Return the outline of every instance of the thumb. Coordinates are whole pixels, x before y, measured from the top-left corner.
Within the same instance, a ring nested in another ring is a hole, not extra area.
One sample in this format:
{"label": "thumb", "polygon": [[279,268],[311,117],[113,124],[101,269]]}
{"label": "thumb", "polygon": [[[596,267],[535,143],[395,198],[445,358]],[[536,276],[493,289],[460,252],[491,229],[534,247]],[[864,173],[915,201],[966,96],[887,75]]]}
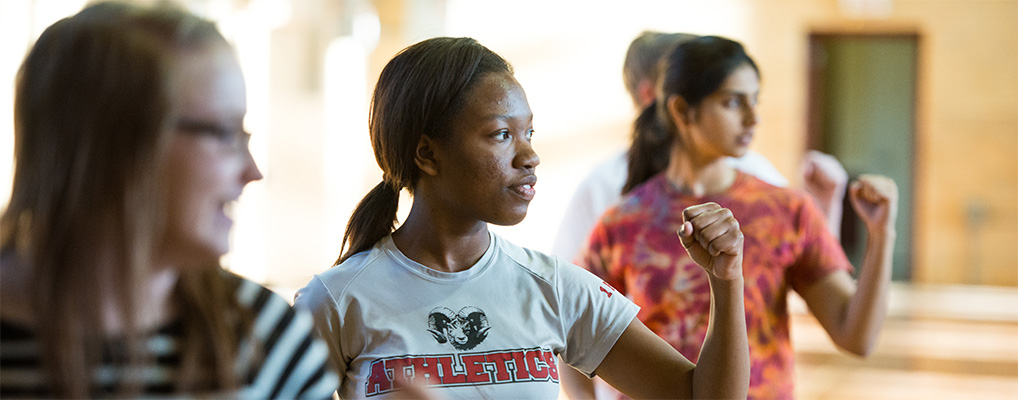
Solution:
{"label": "thumb", "polygon": [[693,227],[691,222],[686,221],[679,229],[677,233],[684,248],[687,248],[687,253],[691,246],[695,243],[695,239],[693,237]]}

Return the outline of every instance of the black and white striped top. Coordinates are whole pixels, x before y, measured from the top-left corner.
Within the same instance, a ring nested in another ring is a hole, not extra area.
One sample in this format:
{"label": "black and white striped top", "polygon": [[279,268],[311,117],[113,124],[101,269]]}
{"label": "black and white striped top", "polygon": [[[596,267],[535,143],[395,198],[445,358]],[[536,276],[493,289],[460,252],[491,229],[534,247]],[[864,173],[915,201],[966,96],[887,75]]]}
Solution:
{"label": "black and white striped top", "polygon": [[[327,347],[313,332],[313,323],[310,316],[301,312],[295,312],[283,298],[257,283],[237,277],[239,286],[236,292],[241,306],[250,308],[254,315],[252,335],[244,339],[241,343],[235,368],[244,385],[240,392],[208,394],[214,397],[234,397],[244,399],[329,399],[338,386],[338,378],[329,364]],[[119,384],[139,380],[144,386],[143,397],[175,396],[174,385],[180,366],[180,352],[178,345],[182,332],[181,323],[175,322],[161,328],[147,338],[146,345],[152,355],[150,364],[132,368],[103,361],[93,373],[97,391],[93,397],[112,397]],[[0,398],[39,398],[52,397],[46,374],[41,365],[40,348],[34,333],[21,326],[0,320]],[[119,343],[106,343],[107,352],[115,351]]]}

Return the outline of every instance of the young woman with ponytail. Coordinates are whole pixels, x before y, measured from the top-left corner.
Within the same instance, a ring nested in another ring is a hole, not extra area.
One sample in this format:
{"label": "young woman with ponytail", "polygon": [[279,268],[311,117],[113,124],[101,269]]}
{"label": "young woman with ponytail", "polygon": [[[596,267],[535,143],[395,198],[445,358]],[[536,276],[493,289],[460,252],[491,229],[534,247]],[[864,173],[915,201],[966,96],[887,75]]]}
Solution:
{"label": "young woman with ponytail", "polygon": [[211,22],[165,3],[152,7],[108,2],[93,4],[47,28],[32,47],[18,73],[15,100],[15,173],[11,200],[0,220],[0,398],[133,398],[138,397],[331,398],[338,380],[329,368],[326,346],[313,333],[311,315],[294,312],[284,299],[261,286],[222,269],[218,259],[229,250],[229,204],[236,200],[246,184],[262,177],[247,147],[249,135],[242,129],[246,106],[244,80],[231,47]]}
{"label": "young woman with ponytail", "polygon": [[867,251],[857,283],[849,273],[853,270],[837,240],[826,228],[824,216],[805,193],[773,186],[730,166],[724,159],[745,155],[758,122],[757,103],[760,87],[758,68],[738,42],[708,35],[679,44],[663,60],[656,101],[642,112],[635,124],[623,201],[605,213],[592,232],[587,249],[580,255],[580,265],[604,279],[643,308],[637,317],[692,361],[703,356],[700,348],[710,336],[710,320],[714,317],[709,278],[695,262],[696,255],[669,245],[670,235],[684,223],[680,213],[688,206],[711,201],[732,210],[745,237],[744,266],[746,317],[752,366],[749,399],[793,398],[793,351],[790,344],[787,290],[799,292],[835,344],[853,354],[868,355],[875,346],[886,311],[893,247],[897,194],[895,183],[883,176],[863,175],[850,188],[851,202],[870,232]]}
{"label": "young woman with ponytail", "polygon": [[[339,394],[343,399],[420,393],[400,390],[426,387],[429,393],[446,398],[557,398],[560,369],[556,356],[588,375],[598,375],[631,396],[653,398],[744,398],[749,375],[742,293],[741,254],[742,236],[731,213],[715,204],[694,205],[684,210],[685,223],[672,234],[671,246],[688,248],[709,275],[714,298],[712,332],[704,343],[699,365],[694,365],[636,320],[637,307],[596,276],[562,260],[513,245],[488,231],[488,224],[511,225],[521,222],[534,195],[539,159],[531,145],[533,117],[523,90],[503,58],[469,38],[430,38],[399,52],[384,68],[375,89],[369,124],[371,141],[384,178],[356,208],[343,241],[347,247],[334,267],[316,276],[297,294],[295,307],[311,309],[342,378]],[[406,188],[414,198],[408,217],[394,230],[399,191]]]}

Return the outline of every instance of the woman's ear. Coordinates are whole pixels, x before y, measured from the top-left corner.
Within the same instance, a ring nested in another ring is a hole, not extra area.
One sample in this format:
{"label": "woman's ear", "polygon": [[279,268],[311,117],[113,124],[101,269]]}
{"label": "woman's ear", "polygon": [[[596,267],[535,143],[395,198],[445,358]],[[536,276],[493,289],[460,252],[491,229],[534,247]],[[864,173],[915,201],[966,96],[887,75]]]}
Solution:
{"label": "woman's ear", "polygon": [[435,146],[437,143],[427,135],[421,135],[414,153],[414,160],[416,165],[426,174],[432,176],[437,175],[438,171],[438,163],[435,156]]}
{"label": "woman's ear", "polygon": [[655,83],[651,80],[641,80],[637,85],[636,92],[637,90],[637,99],[641,109],[646,108],[646,106],[652,103],[656,98],[656,92]]}
{"label": "woman's ear", "polygon": [[692,119],[692,114],[689,106],[685,99],[676,94],[668,96],[666,103],[667,111],[671,119],[680,132],[686,131]]}

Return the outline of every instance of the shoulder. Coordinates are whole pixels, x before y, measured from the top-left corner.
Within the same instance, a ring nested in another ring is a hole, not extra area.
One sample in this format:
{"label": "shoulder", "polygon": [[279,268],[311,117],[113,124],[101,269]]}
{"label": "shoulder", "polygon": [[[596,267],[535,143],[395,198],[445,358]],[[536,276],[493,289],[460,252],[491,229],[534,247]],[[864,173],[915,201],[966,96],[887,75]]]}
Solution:
{"label": "shoulder", "polygon": [[498,241],[497,245],[500,251],[511,260],[514,266],[524,271],[528,274],[550,286],[557,287],[564,285],[571,287],[575,286],[592,285],[596,286],[602,281],[589,271],[555,256],[519,246],[496,236]]}
{"label": "shoulder", "polygon": [[385,250],[377,243],[372,249],[355,254],[342,262],[314,276],[308,284],[298,292],[298,297],[308,294],[313,294],[317,297],[326,296],[334,300],[346,291],[368,271],[374,268],[386,265]]}
{"label": "shoulder", "polygon": [[234,274],[229,274],[236,285],[239,304],[253,313],[250,333],[252,341],[244,340],[238,353],[244,356],[253,356],[247,375],[253,379],[243,390],[241,397],[266,398],[329,398],[338,385],[338,378],[330,369],[327,346],[314,334],[314,322],[312,316],[304,311],[296,310],[282,297],[264,286]]}
{"label": "shoulder", "polygon": [[230,286],[234,288],[237,302],[244,309],[250,311],[255,322],[261,319],[289,319],[288,314],[293,313],[290,305],[281,295],[258,283],[223,269],[222,274]]}
{"label": "shoulder", "polygon": [[815,207],[810,196],[804,190],[775,186],[757,177],[747,173],[741,173],[738,185],[730,193],[731,198],[735,201],[744,205],[756,213],[783,214],[792,217],[797,217],[808,211],[810,207]]}
{"label": "shoulder", "polygon": [[750,149],[746,154],[741,157],[728,159],[730,165],[740,170],[756,176],[764,181],[776,186],[784,187],[788,186],[788,181],[774,165],[765,157],[761,154]]}
{"label": "shoulder", "polygon": [[498,250],[511,260],[515,266],[523,269],[541,279],[548,282],[553,282],[555,277],[556,271],[561,262],[558,257],[516,245],[496,235],[492,235],[496,243]]}
{"label": "shoulder", "polygon": [[604,221],[608,221],[615,222],[629,215],[643,213],[653,210],[658,209],[659,203],[668,201],[668,196],[666,190],[665,176],[661,173],[650,178],[646,181],[635,187],[623,196],[621,201],[615,206],[606,211],[603,218]]}

